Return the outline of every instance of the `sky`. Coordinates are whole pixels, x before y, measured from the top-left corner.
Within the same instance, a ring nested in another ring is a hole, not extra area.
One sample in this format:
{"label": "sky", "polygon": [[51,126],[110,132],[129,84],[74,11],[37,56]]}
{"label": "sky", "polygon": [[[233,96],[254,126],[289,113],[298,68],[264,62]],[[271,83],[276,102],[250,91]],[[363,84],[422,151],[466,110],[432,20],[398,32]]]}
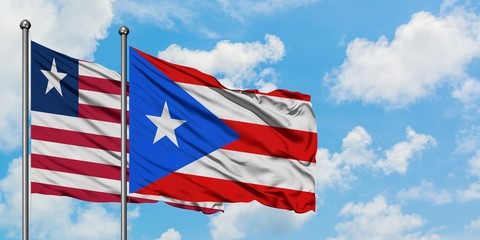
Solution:
{"label": "sky", "polygon": [[[97,62],[113,70],[120,71],[120,40],[118,29],[124,25],[129,27],[128,43],[149,54],[177,63],[197,68],[214,76],[229,88],[258,89],[267,92],[277,88],[310,94],[317,124],[318,146],[315,177],[317,204],[316,212],[302,214],[266,207],[256,203],[226,204],[224,213],[210,215],[174,208],[163,203],[129,205],[129,239],[179,240],[310,239],[479,239],[480,232],[480,5],[477,1],[461,0],[384,1],[328,0],[214,0],[208,1],[134,0],[0,0],[0,84],[0,239],[21,239],[21,39],[20,20],[29,19],[32,24],[30,31],[32,40],[73,57]],[[72,198],[32,195],[31,239],[120,239],[120,205],[82,202]]]}

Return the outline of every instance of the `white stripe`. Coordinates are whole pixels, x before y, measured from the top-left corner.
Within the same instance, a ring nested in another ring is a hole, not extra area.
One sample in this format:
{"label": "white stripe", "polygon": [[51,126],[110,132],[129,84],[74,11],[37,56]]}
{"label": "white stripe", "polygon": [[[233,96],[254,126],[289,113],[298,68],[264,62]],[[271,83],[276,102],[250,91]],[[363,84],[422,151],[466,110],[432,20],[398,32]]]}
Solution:
{"label": "white stripe", "polygon": [[121,105],[120,103],[121,97],[120,95],[103,93],[104,92],[99,92],[84,90],[79,90],[79,104],[93,105],[94,106],[104,107],[116,109],[120,109]]}
{"label": "white stripe", "polygon": [[274,157],[227,150],[217,150],[208,155],[201,158],[178,170],[176,172],[187,174],[212,178],[270,186],[308,192],[314,192],[315,187],[313,175],[315,166],[315,163],[285,159]]}
{"label": "white stripe", "polygon": [[104,67],[101,65],[95,63],[84,61],[79,61],[79,75],[84,76],[94,77],[96,78],[114,80],[120,81],[121,77],[118,73],[114,71]]}
{"label": "white stripe", "polygon": [[104,150],[72,145],[51,142],[32,139],[31,142],[31,153],[36,154],[63,158],[88,162],[111,165],[117,166],[121,166],[120,159],[120,152]]}
{"label": "white stripe", "polygon": [[[121,107],[121,95],[113,94],[109,94],[101,92],[97,92],[93,91],[79,89],[79,104],[93,105],[94,106],[110,108],[115,109],[120,109]],[[129,109],[128,105],[129,97],[127,97],[127,110]]]}
{"label": "white stripe", "polygon": [[35,168],[31,168],[31,181],[40,183],[47,184],[55,185],[65,187],[81,189],[100,192],[116,194],[120,194],[120,181],[116,180],[95,177],[82,175],[73,174],[55,171],[41,169]]}
{"label": "white stripe", "polygon": [[183,83],[176,83],[181,87],[199,102],[221,119],[239,121],[285,128],[312,132],[316,132],[316,123],[310,102],[285,98],[264,95],[251,93],[234,91],[226,89],[222,89]]}
{"label": "white stripe", "polygon": [[90,134],[102,135],[110,137],[115,137],[120,138],[120,124],[96,120],[87,119],[56,114],[47,113],[35,111],[31,111],[31,116],[32,126],[39,126],[65,130],[72,131],[80,132]]}

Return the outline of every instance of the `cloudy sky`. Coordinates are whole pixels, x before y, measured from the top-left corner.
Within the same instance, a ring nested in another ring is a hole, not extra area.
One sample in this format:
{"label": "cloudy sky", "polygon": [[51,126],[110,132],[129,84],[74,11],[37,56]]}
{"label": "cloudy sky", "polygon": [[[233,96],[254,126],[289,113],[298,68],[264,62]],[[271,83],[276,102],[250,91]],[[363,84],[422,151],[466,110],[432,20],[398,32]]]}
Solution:
{"label": "cloudy sky", "polygon": [[[183,240],[196,239],[231,240],[252,239],[479,239],[480,229],[480,3],[468,0],[377,1],[335,0],[215,0],[209,1],[137,0],[1,0],[0,5],[0,27],[2,31],[0,45],[0,83],[0,239],[21,239],[21,139],[20,135],[21,71],[21,39],[20,20],[27,18],[32,22],[31,39],[73,57],[94,61],[119,72],[119,27],[126,24],[130,29],[129,44],[146,52],[176,63],[192,66],[215,76],[225,85],[232,88],[253,88],[268,91],[279,88],[311,94],[318,127],[318,146],[316,180],[317,209],[315,213],[299,214],[268,208],[255,203],[226,205],[224,213],[209,216],[194,212],[174,208],[162,203],[129,206],[129,239]],[[31,235],[35,239],[119,239],[119,204],[92,204],[68,198],[34,195],[32,201]]]}

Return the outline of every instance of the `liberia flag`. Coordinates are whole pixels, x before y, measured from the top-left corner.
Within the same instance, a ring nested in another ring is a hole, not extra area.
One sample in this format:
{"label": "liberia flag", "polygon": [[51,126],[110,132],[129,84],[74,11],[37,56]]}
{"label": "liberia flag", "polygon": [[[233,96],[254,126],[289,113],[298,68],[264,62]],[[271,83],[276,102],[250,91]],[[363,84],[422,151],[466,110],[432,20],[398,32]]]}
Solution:
{"label": "liberia flag", "polygon": [[[73,58],[47,48],[32,41],[31,84],[31,187],[32,193],[73,197],[82,200],[94,202],[120,202],[121,160],[121,133],[120,114],[121,104],[120,99],[121,91],[119,74],[98,64]],[[166,201],[175,206],[185,207],[210,213],[215,212],[223,207],[215,203],[194,203],[158,196],[148,196],[136,194],[131,194],[128,198],[128,202],[155,202],[159,200]]]}
{"label": "liberia flag", "polygon": [[254,90],[231,90],[224,87],[213,77],[191,68],[173,64],[151,56],[134,48],[130,48],[130,192],[142,194],[165,196],[192,202],[246,202],[255,201],[271,207],[292,210],[299,213],[315,210],[315,190],[314,172],[317,143],[316,124],[310,101],[310,96],[296,92],[281,90],[264,93]]}

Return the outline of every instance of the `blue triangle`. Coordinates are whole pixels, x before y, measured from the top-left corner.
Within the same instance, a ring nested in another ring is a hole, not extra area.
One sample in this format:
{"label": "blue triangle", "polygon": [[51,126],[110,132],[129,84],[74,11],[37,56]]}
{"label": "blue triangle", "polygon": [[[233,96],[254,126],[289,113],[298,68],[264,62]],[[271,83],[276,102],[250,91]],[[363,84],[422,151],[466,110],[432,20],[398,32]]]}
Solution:
{"label": "blue triangle", "polygon": [[[130,162],[130,192],[134,192],[185,166],[239,138],[239,135],[224,123],[157,68],[135,51],[131,49],[130,54]],[[145,115],[161,116],[165,102],[167,102],[171,118],[187,121],[175,130],[178,147],[168,138],[164,137],[155,143],[153,141],[157,128]]]}

